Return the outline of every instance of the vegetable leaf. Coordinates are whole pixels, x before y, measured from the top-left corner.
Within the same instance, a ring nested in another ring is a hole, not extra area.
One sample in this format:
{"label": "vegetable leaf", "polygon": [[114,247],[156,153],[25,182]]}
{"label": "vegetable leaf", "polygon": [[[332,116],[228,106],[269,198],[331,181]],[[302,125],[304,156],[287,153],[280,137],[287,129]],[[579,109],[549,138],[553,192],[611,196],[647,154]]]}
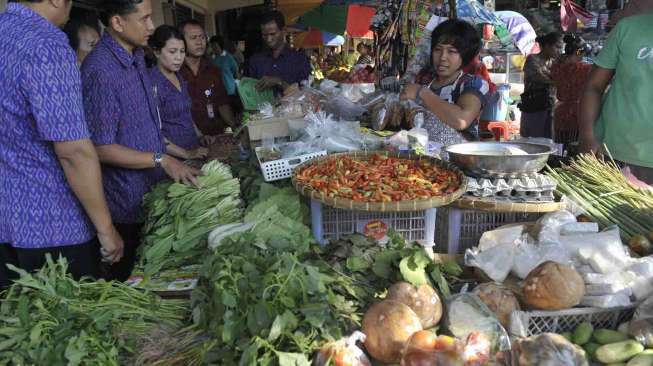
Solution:
{"label": "vegetable leaf", "polygon": [[311,365],[306,355],[298,353],[277,352],[279,366],[309,366]]}

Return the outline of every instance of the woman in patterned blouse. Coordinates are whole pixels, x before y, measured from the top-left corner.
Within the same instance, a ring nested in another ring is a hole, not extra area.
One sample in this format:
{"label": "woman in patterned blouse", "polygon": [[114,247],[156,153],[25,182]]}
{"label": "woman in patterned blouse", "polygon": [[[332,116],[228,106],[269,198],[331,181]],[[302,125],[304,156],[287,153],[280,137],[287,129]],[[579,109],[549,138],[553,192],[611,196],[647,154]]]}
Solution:
{"label": "woman in patterned blouse", "polygon": [[[434,114],[440,122],[449,127],[460,132],[468,140],[478,140],[478,119],[485,104],[489,88],[489,83],[478,76],[465,73],[462,69],[471,62],[478,54],[481,47],[481,40],[477,31],[471,24],[461,20],[447,20],[436,27],[432,33],[431,48],[431,66],[417,77],[416,84],[407,85],[402,92],[402,99],[414,100]],[[429,140],[438,142],[437,126],[429,126],[428,124],[424,126],[429,132]]]}
{"label": "woman in patterned blouse", "polygon": [[183,159],[202,159],[207,156],[208,150],[199,146],[199,139],[192,118],[191,110],[192,102],[188,92],[186,82],[178,73],[184,61],[185,55],[185,46],[182,34],[175,28],[167,25],[163,25],[157,28],[148,41],[157,58],[157,63],[151,72],[155,95],[158,102],[158,109],[162,132],[166,140],[167,153]]}
{"label": "woman in patterned blouse", "polygon": [[556,142],[566,144],[577,141],[578,137],[578,111],[580,98],[585,87],[591,67],[589,63],[584,62],[581,58],[591,51],[591,46],[585,43],[582,38],[571,35],[564,36],[565,46],[565,54],[552,66],[551,73],[556,90],[556,95],[559,102],[555,105],[554,116],[554,122],[555,138]]}

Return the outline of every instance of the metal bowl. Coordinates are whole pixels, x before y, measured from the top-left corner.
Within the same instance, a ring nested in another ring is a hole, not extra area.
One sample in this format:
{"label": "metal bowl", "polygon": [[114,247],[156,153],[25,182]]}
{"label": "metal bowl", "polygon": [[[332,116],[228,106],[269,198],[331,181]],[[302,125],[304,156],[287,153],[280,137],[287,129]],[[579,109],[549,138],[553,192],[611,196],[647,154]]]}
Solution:
{"label": "metal bowl", "polygon": [[507,142],[473,142],[453,145],[446,148],[450,161],[463,169],[469,175],[477,177],[487,177],[516,178],[536,173],[543,169],[549,157],[553,152],[552,148],[546,145],[529,143]]}

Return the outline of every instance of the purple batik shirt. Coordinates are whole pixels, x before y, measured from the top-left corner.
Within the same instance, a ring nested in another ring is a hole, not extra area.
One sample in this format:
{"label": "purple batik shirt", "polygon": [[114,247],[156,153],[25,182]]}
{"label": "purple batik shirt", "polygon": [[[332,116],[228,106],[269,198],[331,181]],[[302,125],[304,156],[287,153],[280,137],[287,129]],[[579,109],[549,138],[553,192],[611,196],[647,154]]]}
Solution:
{"label": "purple batik shirt", "polygon": [[151,71],[151,76],[152,82],[155,88],[155,93],[158,103],[163,136],[174,144],[188,150],[196,149],[199,145],[199,140],[195,131],[191,111],[192,105],[192,101],[187,88],[187,81],[177,72],[177,77],[181,85],[181,91],[162,74],[158,67],[154,67]]}
{"label": "purple batik shirt", "polygon": [[271,50],[266,50],[253,55],[249,63],[248,75],[253,78],[259,79],[265,76],[271,76],[278,77],[285,82],[289,84],[298,83],[307,80],[312,71],[309,60],[304,53],[292,49],[287,45],[276,59],[274,58]]}
{"label": "purple batik shirt", "polygon": [[46,248],[85,243],[95,237],[95,232],[78,200],[68,184],[62,167],[54,151],[53,142],[60,142],[87,139],[90,135],[84,119],[80,78],[75,55],[69,45],[65,34],[51,23],[27,7],[17,3],[8,3],[5,13],[0,14],[0,243],[7,243],[20,248]]}
{"label": "purple batik shirt", "polygon": [[[116,144],[144,152],[166,152],[157,114],[153,88],[145,63],[142,49],[135,50],[133,55],[121,46],[109,33],[105,32],[93,51],[86,58],[82,66],[82,76],[84,108],[92,139],[95,145],[105,145]],[[102,164],[103,182],[108,203],[114,222],[124,224],[133,224],[142,222],[140,206],[144,195],[163,177],[161,169],[155,168],[136,170],[126,169]]]}

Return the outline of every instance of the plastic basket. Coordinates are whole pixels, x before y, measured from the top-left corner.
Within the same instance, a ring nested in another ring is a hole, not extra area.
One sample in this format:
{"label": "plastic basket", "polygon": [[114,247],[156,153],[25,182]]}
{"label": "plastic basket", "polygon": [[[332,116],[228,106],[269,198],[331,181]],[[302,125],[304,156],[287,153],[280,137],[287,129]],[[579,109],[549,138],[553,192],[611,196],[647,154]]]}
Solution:
{"label": "plastic basket", "polygon": [[464,253],[466,249],[477,246],[482,234],[488,231],[493,230],[501,226],[514,223],[531,222],[535,221],[541,217],[545,213],[528,213],[512,212],[502,213],[444,207],[439,210],[437,217],[436,224],[438,235],[437,241],[438,245],[437,252],[445,252],[451,255]]}
{"label": "plastic basket", "polygon": [[261,162],[259,154],[262,148],[257,146],[256,150],[257,158],[259,162],[263,175],[265,181],[268,182],[289,178],[292,176],[294,168],[303,163],[317,157],[327,155],[327,151],[321,151],[285,159],[281,159],[265,162]]}
{"label": "plastic basket", "polygon": [[358,211],[335,208],[324,205],[320,202],[312,199],[311,205],[312,231],[315,238],[319,243],[324,245],[330,240],[336,240],[343,236],[355,233],[365,233],[365,229],[368,224],[378,222],[384,223],[387,228],[395,231],[405,239],[411,242],[415,241],[426,247],[434,247],[436,209],[434,208],[418,211],[398,212],[388,211],[384,212]]}
{"label": "plastic basket", "polygon": [[576,308],[558,311],[513,311],[511,314],[509,331],[511,336],[522,337],[526,337],[549,332],[554,333],[571,332],[581,323],[587,321],[591,323],[595,329],[601,328],[616,329],[621,323],[630,319],[635,311],[635,305],[608,309],[598,308]]}

